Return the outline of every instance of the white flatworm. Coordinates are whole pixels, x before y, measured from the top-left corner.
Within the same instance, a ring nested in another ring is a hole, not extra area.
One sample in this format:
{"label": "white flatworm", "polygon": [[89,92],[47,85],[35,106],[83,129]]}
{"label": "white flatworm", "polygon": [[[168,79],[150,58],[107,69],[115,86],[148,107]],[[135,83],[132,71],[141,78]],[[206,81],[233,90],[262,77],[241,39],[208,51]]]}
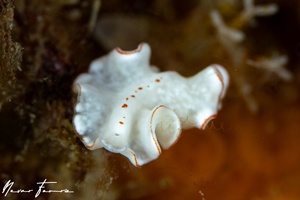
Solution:
{"label": "white flatworm", "polygon": [[229,80],[226,70],[219,65],[211,65],[192,77],[185,78],[175,72],[157,72],[157,68],[149,64],[151,50],[148,44],[142,42],[136,50],[130,51],[123,51],[117,48],[107,55],[97,59],[91,63],[88,73],[79,75],[74,83],[74,90],[78,95],[73,122],[74,126],[79,136],[86,147],[92,150],[100,148],[104,148],[112,152],[124,155],[136,166],[140,166],[157,158],[161,152],[161,148],[166,149],[176,142],[180,135],[182,129],[197,127],[203,130],[207,123],[216,116],[217,112],[221,107],[221,101],[225,94]]}

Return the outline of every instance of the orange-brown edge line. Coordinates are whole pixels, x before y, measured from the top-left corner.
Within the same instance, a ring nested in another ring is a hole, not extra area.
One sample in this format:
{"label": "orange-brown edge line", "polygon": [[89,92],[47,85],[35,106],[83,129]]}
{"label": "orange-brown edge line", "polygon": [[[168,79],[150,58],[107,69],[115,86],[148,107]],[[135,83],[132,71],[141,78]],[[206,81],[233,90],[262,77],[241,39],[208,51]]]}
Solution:
{"label": "orange-brown edge line", "polygon": [[201,127],[199,128],[202,130],[204,130],[205,129],[207,125],[210,121],[211,120],[215,118],[216,118],[217,114],[214,114],[210,116],[211,117],[206,118]]}
{"label": "orange-brown edge line", "polygon": [[166,108],[165,106],[161,105],[157,107],[156,107],[154,111],[152,113],[150,121],[150,131],[152,138],[154,141],[157,149],[160,155],[161,153],[161,149],[159,145],[157,140],[155,139],[154,134],[152,130],[152,123],[153,117],[155,113],[158,109],[162,107]]}
{"label": "orange-brown edge line", "polygon": [[[82,92],[81,91],[82,89],[80,84],[76,83],[73,86],[73,93],[76,93],[77,94],[77,98],[75,104],[76,105],[72,107],[76,108],[74,107],[79,103],[78,99],[79,95],[80,97]],[[75,131],[77,135],[82,142],[84,142],[84,140],[82,136],[82,135],[77,132],[76,128],[74,128]],[[93,148],[94,145],[96,140],[97,140],[98,136],[93,142],[93,144],[91,145],[84,145],[89,149]],[[78,87],[79,89],[75,91],[75,88]],[[74,115],[72,121],[74,121],[75,114]],[[75,113],[75,111],[73,112]]]}
{"label": "orange-brown edge line", "polygon": [[220,104],[222,97],[223,96],[225,91],[224,92],[225,88],[223,77],[221,74],[221,73],[217,68],[216,66],[213,66],[213,68],[215,72],[221,83],[222,87],[221,93],[219,95],[218,100],[218,104]]}
{"label": "orange-brown edge line", "polygon": [[115,48],[115,52],[116,51],[120,54],[125,55],[129,55],[134,54],[140,52],[141,52],[142,48],[144,44],[145,43],[141,43],[138,47],[137,49],[130,51],[124,51],[119,48]]}

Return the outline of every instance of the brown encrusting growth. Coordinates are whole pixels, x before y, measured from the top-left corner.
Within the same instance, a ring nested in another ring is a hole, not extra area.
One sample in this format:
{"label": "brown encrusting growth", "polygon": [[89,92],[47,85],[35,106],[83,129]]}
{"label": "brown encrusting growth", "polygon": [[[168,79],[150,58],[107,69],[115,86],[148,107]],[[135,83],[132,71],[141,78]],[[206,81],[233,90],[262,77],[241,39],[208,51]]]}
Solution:
{"label": "brown encrusting growth", "polygon": [[1,88],[0,97],[0,111],[4,103],[10,102],[12,98],[16,97],[22,93],[23,89],[21,85],[22,83],[17,80],[17,76],[22,70],[21,66],[22,54],[22,49],[21,45],[17,42],[13,40],[14,16],[14,4],[9,0],[4,2],[0,1],[0,72],[1,70],[0,77],[0,90]]}

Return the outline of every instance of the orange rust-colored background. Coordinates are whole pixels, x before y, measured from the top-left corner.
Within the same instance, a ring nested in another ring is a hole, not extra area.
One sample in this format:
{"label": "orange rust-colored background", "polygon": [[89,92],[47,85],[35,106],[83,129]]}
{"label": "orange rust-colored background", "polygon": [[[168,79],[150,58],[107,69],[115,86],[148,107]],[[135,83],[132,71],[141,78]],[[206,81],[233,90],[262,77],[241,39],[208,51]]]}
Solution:
{"label": "orange rust-colored background", "polygon": [[183,132],[178,142],[168,150],[164,151],[158,159],[140,168],[131,167],[121,170],[120,177],[117,181],[123,189],[122,198],[127,199],[231,199],[298,199],[300,192],[298,188],[300,183],[300,140],[299,129],[300,109],[299,105],[285,105],[254,115],[247,113],[239,103],[224,104],[224,108],[214,122],[210,123],[205,131],[194,129]]}

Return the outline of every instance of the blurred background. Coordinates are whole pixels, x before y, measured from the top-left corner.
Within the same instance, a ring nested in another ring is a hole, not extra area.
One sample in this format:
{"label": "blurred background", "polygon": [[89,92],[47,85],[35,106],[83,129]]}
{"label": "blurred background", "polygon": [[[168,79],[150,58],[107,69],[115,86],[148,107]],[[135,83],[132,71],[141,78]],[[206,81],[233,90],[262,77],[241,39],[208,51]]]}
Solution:
{"label": "blurred background", "polygon": [[[183,199],[266,200],[299,199],[300,193],[300,62],[300,0],[192,0],[188,1],[170,0],[161,1],[157,0],[56,0],[0,0],[0,189],[10,180],[14,182],[13,189],[38,189],[36,183],[45,179],[58,182],[46,188],[74,190],[73,194],[56,193],[42,194],[36,199]],[[151,64],[158,66],[161,71],[176,71],[184,76],[191,76],[213,63],[222,64],[230,73],[230,85],[217,118],[209,123],[205,130],[194,129],[183,131],[179,141],[169,149],[164,151],[158,159],[139,168],[134,167],[124,156],[111,153],[103,149],[92,151],[87,150],[76,135],[72,125],[73,108],[76,98],[72,93],[72,81],[81,73],[87,71],[92,60],[107,53],[116,47],[126,50],[135,50],[140,42],[148,42],[152,49]],[[34,193],[19,194],[9,193],[5,199],[34,199]],[[0,199],[5,198],[1,192]]]}

